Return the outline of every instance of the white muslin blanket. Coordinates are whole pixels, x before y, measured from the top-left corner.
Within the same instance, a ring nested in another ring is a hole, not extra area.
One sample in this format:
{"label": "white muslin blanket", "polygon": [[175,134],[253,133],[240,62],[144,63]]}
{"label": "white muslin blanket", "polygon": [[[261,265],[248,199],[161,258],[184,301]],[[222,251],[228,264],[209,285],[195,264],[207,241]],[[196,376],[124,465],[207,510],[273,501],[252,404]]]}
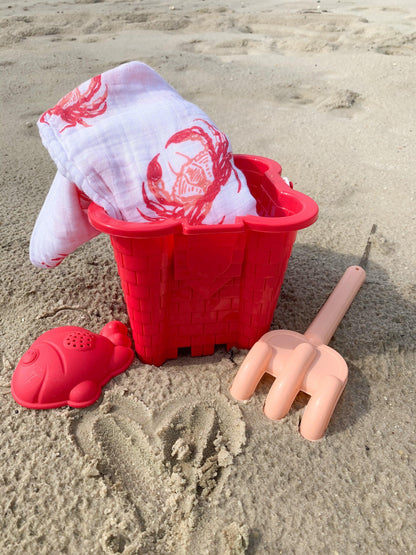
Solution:
{"label": "white muslin blanket", "polygon": [[103,207],[111,217],[127,221],[151,223],[169,218],[184,219],[189,225],[234,223],[236,216],[256,215],[256,203],[249,191],[244,175],[234,165],[229,141],[200,108],[184,99],[160,75],[143,63],[131,62],[108,71],[85,82],[61,99],[55,106],[40,117],[38,125],[42,141],[57,166],[57,173],[35,224],[30,243],[30,258],[33,264],[40,267],[54,267],[79,246],[98,234],[88,221],[87,210],[91,201]]}

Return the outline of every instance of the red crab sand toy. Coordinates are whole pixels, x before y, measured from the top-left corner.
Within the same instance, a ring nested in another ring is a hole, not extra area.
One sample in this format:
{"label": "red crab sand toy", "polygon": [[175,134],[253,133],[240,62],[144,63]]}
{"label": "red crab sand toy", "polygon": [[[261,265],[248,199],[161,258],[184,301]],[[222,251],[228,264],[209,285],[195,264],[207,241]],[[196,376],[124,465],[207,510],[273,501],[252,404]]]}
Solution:
{"label": "red crab sand toy", "polygon": [[348,368],[344,359],[334,350],[327,345],[365,279],[365,272],[360,266],[351,266],[346,271],[338,284],[304,335],[293,331],[279,330],[268,332],[252,347],[236,375],[230,391],[233,397],[242,401],[250,398],[264,373],[269,373],[276,378],[267,397],[264,407],[265,415],[274,421],[283,418],[288,412],[298,392],[303,391],[311,396],[301,421],[300,432],[307,440],[318,440],[323,436],[339,398],[346,385],[348,374]]}
{"label": "red crab sand toy", "polygon": [[134,355],[125,325],[117,321],[113,321],[104,326],[99,335],[80,327],[70,326],[59,327],[43,333],[29,348],[18,363],[12,378],[11,389],[14,399],[24,407],[35,409],[47,409],[68,405],[75,408],[85,407],[95,402],[101,394],[101,389],[110,379],[126,370],[132,362]]}

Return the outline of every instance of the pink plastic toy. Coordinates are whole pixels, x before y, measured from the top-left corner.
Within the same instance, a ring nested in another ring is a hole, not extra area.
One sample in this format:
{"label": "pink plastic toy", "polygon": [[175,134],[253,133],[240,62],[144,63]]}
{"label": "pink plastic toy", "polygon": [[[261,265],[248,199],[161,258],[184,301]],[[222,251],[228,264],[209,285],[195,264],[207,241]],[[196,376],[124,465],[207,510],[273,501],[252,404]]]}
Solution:
{"label": "pink plastic toy", "polygon": [[80,327],[70,326],[59,327],[43,333],[29,348],[18,363],[12,378],[11,389],[14,399],[24,407],[35,409],[47,409],[68,405],[75,408],[85,407],[95,402],[101,394],[101,389],[110,379],[126,370],[132,362],[134,355],[125,325],[117,321],[112,321],[105,326],[98,335]]}
{"label": "pink plastic toy", "polygon": [[300,432],[307,440],[319,440],[324,434],[339,398],[347,382],[348,370],[345,360],[334,350],[327,345],[365,279],[365,272],[360,266],[351,266],[347,270],[334,290],[304,335],[293,331],[279,330],[268,332],[252,347],[240,368],[230,390],[232,397],[242,401],[250,398],[265,371],[276,378],[266,399],[264,410],[266,416],[273,420],[281,419],[287,414],[298,392],[303,391],[311,396],[304,413],[300,427]]}
{"label": "pink plastic toy", "polygon": [[251,193],[256,198],[258,216],[239,217],[234,224],[202,225],[188,225],[184,220],[170,219],[161,222],[133,223],[110,218],[103,209],[91,202],[89,209],[89,220],[95,228],[110,235],[130,320],[136,352],[142,361],[159,366],[167,359],[177,358],[179,348],[190,348],[192,356],[211,355],[218,344],[248,349],[269,329],[297,231],[314,223],[318,216],[318,207],[312,199],[288,186],[281,176],[281,167],[277,162],[258,156],[235,155],[235,165],[245,174]]}

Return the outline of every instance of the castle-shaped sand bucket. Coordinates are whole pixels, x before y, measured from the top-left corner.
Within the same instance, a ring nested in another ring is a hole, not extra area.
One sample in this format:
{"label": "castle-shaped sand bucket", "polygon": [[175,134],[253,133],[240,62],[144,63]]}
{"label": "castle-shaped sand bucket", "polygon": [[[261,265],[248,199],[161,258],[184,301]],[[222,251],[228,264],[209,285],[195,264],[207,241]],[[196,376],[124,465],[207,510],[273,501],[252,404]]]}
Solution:
{"label": "castle-shaped sand bucket", "polygon": [[168,359],[178,358],[178,348],[190,348],[192,356],[213,354],[216,345],[224,344],[228,347],[249,348],[269,329],[297,231],[314,223],[318,215],[318,207],[311,198],[292,189],[281,177],[281,166],[274,161],[256,156],[236,155],[233,160],[245,175],[251,192],[257,202],[257,216],[238,217],[234,224],[192,226],[181,220],[166,220],[162,222],[134,223],[116,220],[108,216],[102,208],[92,203],[89,208],[89,220],[95,228],[110,235],[130,320],[136,352],[142,361],[159,366]]}

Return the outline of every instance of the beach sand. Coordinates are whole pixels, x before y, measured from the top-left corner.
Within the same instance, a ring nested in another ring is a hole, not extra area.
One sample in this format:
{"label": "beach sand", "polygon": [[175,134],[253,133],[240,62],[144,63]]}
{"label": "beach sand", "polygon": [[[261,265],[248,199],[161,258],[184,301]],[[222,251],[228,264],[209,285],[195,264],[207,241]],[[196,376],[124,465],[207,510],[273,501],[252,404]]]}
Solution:
{"label": "beach sand", "polygon": [[[0,347],[0,550],[1,554],[142,554],[296,554],[411,553],[416,552],[415,323],[415,182],[416,6],[412,0],[291,1],[137,1],[39,1],[0,1],[1,70]],[[218,348],[212,356],[193,358],[185,354],[156,368],[135,360],[129,370],[107,383],[98,402],[86,409],[27,410],[16,403],[9,392],[12,373],[22,354],[43,331],[62,325],[80,325],[97,333],[111,319],[128,321],[109,238],[101,235],[69,256],[56,270],[39,270],[29,263],[28,248],[31,231],[56,170],[39,137],[36,122],[42,112],[84,80],[131,59],[149,63],[187,99],[199,105],[230,138],[234,152],[264,156],[277,160],[296,188],[312,197],[321,208],[318,222],[298,234],[271,327],[304,331],[347,267],[364,259],[368,278],[330,343],[347,361],[351,376],[322,441],[306,442],[296,430],[307,400],[299,395],[287,417],[277,423],[267,419],[261,409],[273,379],[265,376],[250,402],[238,403],[229,396],[229,387],[247,351]]]}

